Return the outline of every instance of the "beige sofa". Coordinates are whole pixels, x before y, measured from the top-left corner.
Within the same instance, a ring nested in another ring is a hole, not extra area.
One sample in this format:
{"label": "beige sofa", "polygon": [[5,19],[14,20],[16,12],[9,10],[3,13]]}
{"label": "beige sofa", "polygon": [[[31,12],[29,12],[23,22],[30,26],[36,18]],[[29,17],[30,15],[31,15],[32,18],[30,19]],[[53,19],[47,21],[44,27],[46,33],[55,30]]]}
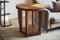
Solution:
{"label": "beige sofa", "polygon": [[[40,3],[40,4],[43,4],[45,7],[47,12],[48,11],[48,15],[47,14],[43,14],[43,25],[41,25],[46,27],[47,26],[47,23],[46,23],[48,18],[48,29],[50,29],[50,19],[53,18],[55,19],[55,24],[52,24],[51,28],[55,28],[57,27],[60,26],[60,23],[59,23],[60,22],[60,9],[58,8],[60,6],[60,4],[54,4],[54,2],[58,3],[59,2],[60,3],[59,1],[56,2],[56,0],[54,0],[52,1],[52,0],[45,0],[45,1],[44,0],[33,0],[34,3]],[[56,5],[56,6],[55,6]],[[58,5],[59,5],[59,6]],[[58,6],[58,7],[57,6]],[[57,24],[56,23],[57,23]],[[59,24],[58,24],[59,23]]]}
{"label": "beige sofa", "polygon": [[[56,28],[57,27],[60,26],[60,23],[58,23],[58,22],[60,22],[60,12],[57,12],[57,11],[54,12],[54,11],[50,11],[50,10],[53,10],[53,6],[56,7],[56,6],[53,5],[52,1],[54,2],[56,2],[56,0],[31,0],[29,1],[29,0],[27,0],[28,3],[39,3],[39,4],[43,4],[45,6],[46,11],[48,11],[48,15],[47,14],[43,14],[43,25],[41,26],[46,27],[47,26],[47,21],[48,21],[48,29],[50,29],[50,18],[54,18],[55,19],[55,23],[57,22],[57,24],[52,24],[51,28]],[[60,7],[58,6],[58,7]],[[58,0],[57,0],[58,1]],[[58,4],[57,4],[58,5]],[[55,9],[55,8],[54,9]]]}

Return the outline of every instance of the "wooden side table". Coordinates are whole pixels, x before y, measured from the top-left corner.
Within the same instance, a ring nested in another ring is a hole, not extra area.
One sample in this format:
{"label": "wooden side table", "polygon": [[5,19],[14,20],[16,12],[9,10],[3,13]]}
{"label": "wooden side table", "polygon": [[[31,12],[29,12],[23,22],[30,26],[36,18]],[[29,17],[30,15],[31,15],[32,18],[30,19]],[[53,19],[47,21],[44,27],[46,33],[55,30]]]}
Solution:
{"label": "wooden side table", "polygon": [[[43,7],[41,10],[41,8],[30,6],[34,4],[17,4],[16,8],[18,9],[18,13],[19,25],[20,26],[19,31],[21,32],[26,36],[30,36],[38,34],[41,34],[41,30],[42,22],[42,17]],[[33,14],[34,16],[33,12],[35,11],[36,11],[40,12],[38,14],[38,26],[36,26],[38,27],[34,26],[34,19]],[[26,25],[28,24],[27,20],[28,22],[27,17],[28,17],[27,13],[28,15],[27,11],[31,11],[32,13],[32,22],[31,26]],[[23,9],[25,12],[25,27],[22,26],[22,13]]]}

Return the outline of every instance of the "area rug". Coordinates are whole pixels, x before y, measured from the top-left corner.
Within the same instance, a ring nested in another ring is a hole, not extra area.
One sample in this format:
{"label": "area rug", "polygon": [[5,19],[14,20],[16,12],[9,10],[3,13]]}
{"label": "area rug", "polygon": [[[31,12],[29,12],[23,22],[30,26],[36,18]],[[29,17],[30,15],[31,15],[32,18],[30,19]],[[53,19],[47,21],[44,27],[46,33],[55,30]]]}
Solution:
{"label": "area rug", "polygon": [[51,31],[47,33],[42,33],[41,35],[37,35],[28,37],[24,37],[24,35],[20,32],[19,31],[19,27],[18,27],[14,25],[9,27],[3,27],[5,28],[1,27],[0,30],[0,34],[3,38],[5,40],[60,40],[60,29],[59,29],[52,31]]}
{"label": "area rug", "polygon": [[16,19],[11,21],[12,22],[12,26],[6,27],[0,27],[0,36],[2,36],[3,40],[60,40],[60,29],[55,30],[51,31],[47,32],[49,33],[45,32],[46,33],[41,33],[41,35],[37,35],[28,37],[24,37],[24,35],[20,32],[19,31],[19,27],[18,22]]}

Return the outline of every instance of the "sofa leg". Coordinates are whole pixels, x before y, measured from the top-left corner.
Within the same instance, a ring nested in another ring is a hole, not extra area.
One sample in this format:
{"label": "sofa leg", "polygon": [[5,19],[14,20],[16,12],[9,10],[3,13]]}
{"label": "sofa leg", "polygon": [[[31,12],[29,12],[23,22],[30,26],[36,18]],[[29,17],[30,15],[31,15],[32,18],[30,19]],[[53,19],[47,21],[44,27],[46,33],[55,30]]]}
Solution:
{"label": "sofa leg", "polygon": [[50,23],[50,30],[52,26],[52,23]]}

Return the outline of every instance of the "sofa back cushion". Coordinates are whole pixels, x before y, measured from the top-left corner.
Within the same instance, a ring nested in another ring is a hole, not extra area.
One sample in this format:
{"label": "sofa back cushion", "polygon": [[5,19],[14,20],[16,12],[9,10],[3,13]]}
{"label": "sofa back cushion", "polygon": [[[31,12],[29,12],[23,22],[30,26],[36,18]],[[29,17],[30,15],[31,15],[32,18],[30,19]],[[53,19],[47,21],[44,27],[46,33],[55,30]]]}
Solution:
{"label": "sofa back cushion", "polygon": [[58,11],[56,12],[60,11],[60,1],[55,1],[57,2],[52,2],[53,4],[53,11]]}

